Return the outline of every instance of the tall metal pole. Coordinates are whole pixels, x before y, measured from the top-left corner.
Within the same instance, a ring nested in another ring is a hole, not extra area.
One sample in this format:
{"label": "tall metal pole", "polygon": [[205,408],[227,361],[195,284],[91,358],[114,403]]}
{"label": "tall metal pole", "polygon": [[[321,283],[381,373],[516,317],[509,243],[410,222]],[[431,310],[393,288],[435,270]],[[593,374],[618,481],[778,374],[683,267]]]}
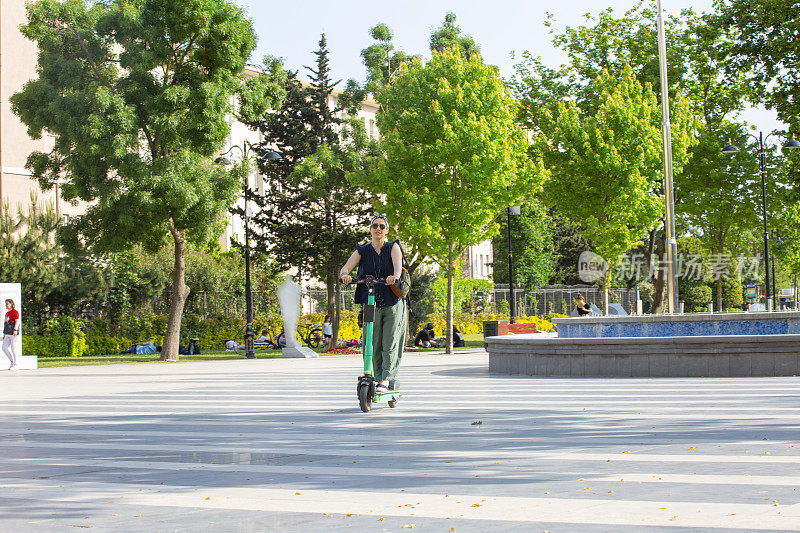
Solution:
{"label": "tall metal pole", "polygon": [[765,153],[763,141],[763,133],[759,131],[759,163],[761,176],[762,194],[762,211],[763,215],[764,243],[765,271],[765,300],[769,308],[771,307],[770,284],[770,254],[769,243],[768,218],[766,200],[766,190],[765,186],[766,176],[766,170]]}
{"label": "tall metal pole", "polygon": [[[772,258],[771,264],[772,286],[772,292],[774,304],[773,309],[780,310],[781,299],[779,294],[776,288],[775,258]],[[772,231],[771,238],[778,239],[779,244],[781,242],[778,233],[778,229]]]}
{"label": "tall metal pole", "polygon": [[662,108],[662,127],[664,170],[665,208],[665,219],[666,243],[668,266],[668,292],[669,312],[678,313],[678,287],[677,278],[678,274],[676,266],[677,254],[677,246],[674,211],[673,173],[670,117],[669,108],[666,51],[665,36],[661,0],[657,1],[657,21],[660,77]]}
{"label": "tall metal pole", "polygon": [[[248,202],[249,198],[249,175],[245,174],[244,191],[245,253],[245,281],[246,303],[246,320],[245,343],[245,357],[255,359],[254,346],[254,341],[252,299],[250,268],[249,224]],[[247,165],[247,144],[245,144],[243,151],[245,161],[244,164]],[[249,170],[249,166],[244,167]]]}
{"label": "tall metal pole", "polygon": [[516,307],[514,293],[514,285],[512,261],[513,257],[512,250],[511,207],[507,207],[508,227],[508,258],[509,280],[509,298],[510,320],[511,325],[515,323],[516,315]]}

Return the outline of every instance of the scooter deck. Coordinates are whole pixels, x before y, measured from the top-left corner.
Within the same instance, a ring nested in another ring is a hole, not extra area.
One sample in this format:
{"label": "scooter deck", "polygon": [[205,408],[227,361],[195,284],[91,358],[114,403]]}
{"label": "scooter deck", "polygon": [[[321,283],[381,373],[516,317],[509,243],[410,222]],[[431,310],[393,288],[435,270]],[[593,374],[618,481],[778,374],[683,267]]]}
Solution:
{"label": "scooter deck", "polygon": [[401,396],[400,392],[396,391],[382,392],[377,392],[376,390],[373,402],[374,401],[384,401],[397,400]]}

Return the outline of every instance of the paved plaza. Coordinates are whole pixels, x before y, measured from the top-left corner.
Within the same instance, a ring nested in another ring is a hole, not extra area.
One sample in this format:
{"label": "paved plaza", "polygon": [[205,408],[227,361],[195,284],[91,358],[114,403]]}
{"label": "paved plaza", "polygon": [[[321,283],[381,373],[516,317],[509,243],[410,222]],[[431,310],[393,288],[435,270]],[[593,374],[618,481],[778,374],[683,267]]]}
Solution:
{"label": "paved plaza", "polygon": [[800,378],[569,379],[490,376],[485,351],[453,355],[405,354],[401,374],[403,395],[396,410],[379,403],[366,415],[358,407],[354,386],[361,367],[360,355],[305,359],[93,366],[10,372],[1,374],[2,428],[0,531],[70,531],[77,527],[103,531],[336,531],[527,532],[800,530]]}

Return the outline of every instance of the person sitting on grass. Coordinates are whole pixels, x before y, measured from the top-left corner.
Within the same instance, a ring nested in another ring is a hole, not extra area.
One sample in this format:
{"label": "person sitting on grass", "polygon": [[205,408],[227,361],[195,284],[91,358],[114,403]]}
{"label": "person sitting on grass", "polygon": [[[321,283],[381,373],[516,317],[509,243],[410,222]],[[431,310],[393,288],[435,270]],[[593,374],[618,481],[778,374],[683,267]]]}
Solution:
{"label": "person sitting on grass", "polygon": [[439,345],[438,341],[435,339],[435,335],[432,323],[428,323],[417,335],[415,338],[414,344],[419,347],[427,348],[434,347],[438,347]]}
{"label": "person sitting on grass", "polygon": [[239,345],[236,341],[232,340],[228,340],[225,344],[226,351],[234,351],[245,350],[247,346],[243,345]]}

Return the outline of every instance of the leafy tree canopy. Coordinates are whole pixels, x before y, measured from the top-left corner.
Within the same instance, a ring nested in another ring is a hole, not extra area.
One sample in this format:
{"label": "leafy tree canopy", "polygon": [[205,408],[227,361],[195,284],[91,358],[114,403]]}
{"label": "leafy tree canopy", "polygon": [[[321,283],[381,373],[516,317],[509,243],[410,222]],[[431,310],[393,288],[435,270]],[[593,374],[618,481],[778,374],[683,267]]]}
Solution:
{"label": "leafy tree canopy", "polygon": [[185,240],[208,241],[238,191],[242,168],[226,171],[213,165],[209,159],[222,145],[228,135],[232,96],[239,90],[244,114],[277,105],[281,96],[280,71],[274,61],[263,78],[242,83],[243,68],[257,42],[251,23],[233,3],[217,0],[113,0],[89,4],[82,0],[40,0],[27,6],[28,22],[21,31],[39,46],[38,76],[12,97],[13,109],[28,127],[29,135],[38,139],[46,130],[56,137],[51,153],[34,152],[26,163],[46,190],[62,177],[67,181],[61,188],[64,199],[88,202],[86,214],[65,227],[61,237],[73,249],[87,247],[96,251],[120,251],[134,243],[143,243],[149,250],[157,250],[171,237],[175,245],[174,297],[164,353],[166,358],[176,358],[181,311],[188,291],[183,280]]}

